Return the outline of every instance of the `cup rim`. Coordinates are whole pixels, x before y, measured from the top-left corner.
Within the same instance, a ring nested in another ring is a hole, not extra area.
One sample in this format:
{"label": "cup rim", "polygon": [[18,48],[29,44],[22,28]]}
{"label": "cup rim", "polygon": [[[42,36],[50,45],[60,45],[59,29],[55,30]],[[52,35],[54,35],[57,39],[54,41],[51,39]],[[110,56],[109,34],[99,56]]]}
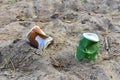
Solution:
{"label": "cup rim", "polygon": [[100,41],[99,40],[99,36],[98,38],[97,34],[93,33],[83,33],[83,36],[89,40],[96,42]]}

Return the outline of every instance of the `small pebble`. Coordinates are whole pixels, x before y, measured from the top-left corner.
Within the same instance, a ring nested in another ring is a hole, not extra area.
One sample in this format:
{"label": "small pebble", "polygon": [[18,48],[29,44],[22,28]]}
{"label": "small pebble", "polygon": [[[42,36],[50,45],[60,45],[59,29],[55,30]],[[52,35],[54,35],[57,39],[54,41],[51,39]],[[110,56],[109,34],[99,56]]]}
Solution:
{"label": "small pebble", "polygon": [[50,17],[53,19],[55,19],[59,17],[59,14],[54,14]]}

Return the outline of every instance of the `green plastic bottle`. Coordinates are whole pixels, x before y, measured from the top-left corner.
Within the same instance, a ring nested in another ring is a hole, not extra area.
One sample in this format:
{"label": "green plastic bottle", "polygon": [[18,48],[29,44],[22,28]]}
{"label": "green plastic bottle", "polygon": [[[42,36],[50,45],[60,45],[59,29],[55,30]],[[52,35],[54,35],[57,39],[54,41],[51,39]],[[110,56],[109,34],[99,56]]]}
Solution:
{"label": "green plastic bottle", "polygon": [[89,60],[90,61],[95,61],[96,59],[97,53],[98,55],[99,47],[99,39],[97,35],[93,33],[83,33],[83,34],[80,38],[80,40],[78,44],[75,56],[76,60],[80,61],[81,60],[85,58]]}

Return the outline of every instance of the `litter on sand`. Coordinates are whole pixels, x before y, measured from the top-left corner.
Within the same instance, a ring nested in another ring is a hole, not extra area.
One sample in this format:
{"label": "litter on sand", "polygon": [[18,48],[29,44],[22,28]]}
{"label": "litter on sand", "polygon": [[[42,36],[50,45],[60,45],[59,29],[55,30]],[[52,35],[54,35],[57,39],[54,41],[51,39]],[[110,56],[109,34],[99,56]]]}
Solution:
{"label": "litter on sand", "polygon": [[77,49],[75,56],[76,60],[80,61],[81,60],[85,58],[89,60],[90,61],[94,61],[95,60],[98,53],[99,47],[99,42],[98,44],[99,40],[98,36],[94,33],[83,33],[83,34],[80,38],[80,40],[78,44]]}
{"label": "litter on sand", "polygon": [[53,38],[47,35],[41,30],[39,26],[34,26],[29,32],[27,36],[28,40],[34,47],[39,49],[43,49],[47,48],[47,47],[53,40]]}

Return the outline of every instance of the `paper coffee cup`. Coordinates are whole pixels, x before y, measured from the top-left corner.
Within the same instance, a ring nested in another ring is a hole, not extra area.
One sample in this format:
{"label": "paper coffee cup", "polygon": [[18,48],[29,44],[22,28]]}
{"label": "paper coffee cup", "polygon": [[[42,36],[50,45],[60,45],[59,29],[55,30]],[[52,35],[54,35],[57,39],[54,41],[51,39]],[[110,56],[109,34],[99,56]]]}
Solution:
{"label": "paper coffee cup", "polygon": [[81,60],[85,58],[86,58],[91,61],[91,60],[95,60],[98,53],[99,47],[99,40],[98,36],[94,33],[83,33],[83,34],[80,38],[77,48],[75,56],[76,60]]}

